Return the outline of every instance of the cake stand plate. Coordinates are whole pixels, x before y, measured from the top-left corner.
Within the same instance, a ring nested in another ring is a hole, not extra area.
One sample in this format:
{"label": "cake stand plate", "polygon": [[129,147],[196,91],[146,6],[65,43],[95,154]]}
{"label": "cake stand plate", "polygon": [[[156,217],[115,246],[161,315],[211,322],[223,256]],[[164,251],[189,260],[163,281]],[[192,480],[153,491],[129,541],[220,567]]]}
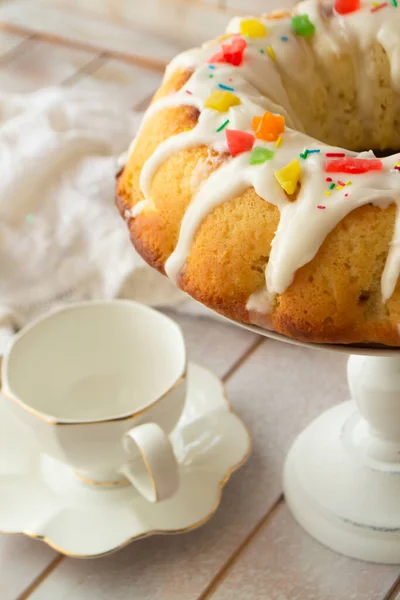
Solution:
{"label": "cake stand plate", "polygon": [[280,341],[311,348],[349,353],[348,380],[352,399],[330,409],[313,421],[297,438],[289,451],[284,468],[284,491],[289,508],[298,522],[311,535],[324,545],[340,553],[363,560],[389,564],[400,564],[400,350],[395,348],[314,344],[296,341],[258,327],[246,326],[251,331]]}

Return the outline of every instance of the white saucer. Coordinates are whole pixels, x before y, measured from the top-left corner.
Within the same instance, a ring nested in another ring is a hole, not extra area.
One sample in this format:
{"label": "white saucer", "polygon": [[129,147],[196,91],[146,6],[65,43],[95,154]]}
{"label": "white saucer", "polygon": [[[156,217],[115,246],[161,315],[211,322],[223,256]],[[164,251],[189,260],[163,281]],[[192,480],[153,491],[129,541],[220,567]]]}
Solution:
{"label": "white saucer", "polygon": [[175,533],[189,531],[205,523],[214,513],[219,505],[222,489],[231,475],[248,457],[251,447],[250,435],[243,423],[233,411],[226,397],[222,382],[211,372],[195,364],[190,364],[188,378],[188,397],[183,415],[171,438],[180,465],[181,485],[175,497],[158,504],[149,504],[129,485],[117,488],[99,488],[84,483],[75,476],[68,466],[42,455],[29,429],[24,429],[23,435],[17,435],[18,428],[24,427],[7,411],[5,398],[0,395],[0,531],[4,533],[21,533],[44,541],[50,546],[67,555],[78,557],[95,557],[112,552],[138,538],[157,533]]}

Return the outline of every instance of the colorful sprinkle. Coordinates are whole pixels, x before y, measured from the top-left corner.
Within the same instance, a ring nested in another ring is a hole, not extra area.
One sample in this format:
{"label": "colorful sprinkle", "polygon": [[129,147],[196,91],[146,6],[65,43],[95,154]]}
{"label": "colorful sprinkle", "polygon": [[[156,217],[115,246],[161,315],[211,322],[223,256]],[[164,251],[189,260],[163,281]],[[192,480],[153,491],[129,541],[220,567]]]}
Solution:
{"label": "colorful sprinkle", "polygon": [[216,69],[216,66],[214,65],[208,65],[208,68],[214,70]]}
{"label": "colorful sprinkle", "polygon": [[347,156],[344,154],[346,153],[339,153],[329,152],[324,155],[327,157],[332,157],[339,158]]}
{"label": "colorful sprinkle", "polygon": [[255,135],[243,131],[237,130],[232,130],[226,129],[226,136],[228,147],[230,153],[233,157],[244,152],[250,151],[253,147],[255,142]]}
{"label": "colorful sprinkle", "polygon": [[186,89],[186,94],[191,95],[193,94],[191,91],[187,90]]}
{"label": "colorful sprinkle", "polygon": [[345,183],[340,180],[339,181],[338,179],[337,184],[341,186],[345,186],[347,184]]}
{"label": "colorful sprinkle", "polygon": [[352,185],[352,181],[348,181],[348,183],[347,181],[345,185],[347,186]]}
{"label": "colorful sprinkle", "polygon": [[320,153],[320,149],[310,149],[312,150],[308,150],[308,154],[319,153]]}
{"label": "colorful sprinkle", "polygon": [[371,14],[372,13],[377,11],[387,6],[388,6],[388,2],[384,2],[382,3],[377,5],[370,9]]}
{"label": "colorful sprinkle", "polygon": [[224,121],[216,130],[216,132],[220,132],[221,131],[229,124],[230,120],[228,119]]}
{"label": "colorful sprinkle", "polygon": [[265,50],[263,49],[259,49],[259,53],[265,54]]}
{"label": "colorful sprinkle", "polygon": [[268,54],[273,61],[275,62],[276,60],[276,56],[274,51],[272,47],[273,46],[268,46],[267,49]]}
{"label": "colorful sprinkle", "polygon": [[331,183],[329,186],[329,188],[330,190],[334,189],[336,184],[335,183]]}
{"label": "colorful sprinkle", "polygon": [[221,50],[210,58],[208,62],[210,63],[221,62],[232,64],[234,66],[240,66],[243,61],[243,54],[247,44],[245,40],[239,37],[235,37],[230,44],[222,44]]}
{"label": "colorful sprinkle", "polygon": [[394,166],[394,170],[400,171],[400,166],[396,165]]}
{"label": "colorful sprinkle", "polygon": [[262,164],[270,160],[274,157],[274,152],[268,149],[260,147],[255,147],[252,151],[249,162],[250,162],[250,165],[257,165]]}
{"label": "colorful sprinkle", "polygon": [[241,104],[241,100],[235,95],[228,91],[216,90],[205,100],[204,107],[216,110],[220,112],[224,112],[228,111],[232,107]]}
{"label": "colorful sprinkle", "polygon": [[213,78],[214,77],[211,73],[209,76],[209,78]]}
{"label": "colorful sprinkle", "polygon": [[300,163],[298,159],[295,159],[280,169],[274,172],[275,177],[285,192],[289,194],[289,195],[294,193],[301,178],[301,168]]}
{"label": "colorful sprinkle", "polygon": [[370,159],[352,158],[348,157],[334,160],[328,160],[325,165],[325,172],[334,173],[350,173],[359,174],[371,171],[378,171],[382,170],[383,164],[380,159]]}
{"label": "colorful sprinkle", "polygon": [[285,128],[285,118],[280,115],[276,115],[268,111],[266,111],[262,117],[254,117],[252,123],[252,128],[255,133],[257,138],[266,141],[276,141]]}
{"label": "colorful sprinkle", "polygon": [[304,152],[299,154],[300,157],[305,160],[305,158],[306,160],[309,153],[309,151],[310,150],[306,149],[303,151]]}
{"label": "colorful sprinkle", "polygon": [[332,182],[332,178],[330,177],[326,177],[325,181],[328,182]]}
{"label": "colorful sprinkle", "polygon": [[339,14],[346,14],[354,12],[360,9],[361,8],[361,4],[360,0],[336,0],[334,5],[335,11]]}
{"label": "colorful sprinkle", "polygon": [[34,216],[32,214],[28,214],[27,216],[26,214],[25,220],[27,223],[32,224],[33,224],[34,220]]}
{"label": "colorful sprinkle", "polygon": [[291,21],[291,25],[293,30],[297,35],[306,37],[314,34],[315,30],[315,26],[310,20],[308,14],[302,14],[300,15],[296,15],[292,17]]}
{"label": "colorful sprinkle", "polygon": [[347,193],[343,196],[348,197],[348,193]]}
{"label": "colorful sprinkle", "polygon": [[287,42],[289,39],[287,36],[281,36],[281,41]]}
{"label": "colorful sprinkle", "polygon": [[218,87],[223,90],[230,91],[234,91],[234,88],[226,85],[224,84],[218,83]]}
{"label": "colorful sprinkle", "polygon": [[277,140],[276,139],[276,143],[275,145],[278,149],[281,146],[282,142],[282,136],[279,136]]}
{"label": "colorful sprinkle", "polygon": [[397,0],[391,0],[391,2],[392,6],[397,7],[398,5]]}
{"label": "colorful sprinkle", "polygon": [[240,34],[245,35],[251,38],[266,37],[267,30],[265,26],[260,20],[256,19],[243,19],[240,24]]}
{"label": "colorful sprinkle", "polygon": [[324,194],[328,196],[331,196],[331,192],[329,191],[324,191]]}
{"label": "colorful sprinkle", "polygon": [[317,208],[320,209],[324,209],[327,207],[322,205],[317,205]]}

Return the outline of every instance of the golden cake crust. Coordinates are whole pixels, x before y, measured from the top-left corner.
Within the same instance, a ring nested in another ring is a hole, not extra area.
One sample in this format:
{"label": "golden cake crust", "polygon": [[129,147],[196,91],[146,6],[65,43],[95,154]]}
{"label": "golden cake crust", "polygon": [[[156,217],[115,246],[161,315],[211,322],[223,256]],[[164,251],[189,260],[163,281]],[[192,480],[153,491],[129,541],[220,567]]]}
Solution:
{"label": "golden cake crust", "polygon": [[[227,317],[241,322],[256,324],[293,338],[313,342],[400,345],[398,326],[400,318],[400,285],[385,305],[381,300],[381,278],[393,234],[396,206],[392,205],[384,209],[371,205],[365,205],[348,214],[325,239],[314,259],[297,271],[293,282],[284,293],[277,295],[271,315],[264,315],[247,311],[247,298],[265,285],[265,270],[271,244],[279,222],[279,212],[276,207],[258,196],[252,187],[241,195],[218,206],[201,223],[194,239],[189,257],[179,279],[179,287],[200,302]],[[221,165],[227,157],[215,155],[205,145],[175,153],[163,163],[154,176],[151,186],[152,207],[147,207],[137,216],[127,218],[131,239],[136,249],[148,264],[164,274],[164,264],[177,244],[181,221],[198,182]],[[196,126],[199,111],[190,105],[161,109],[146,121],[127,164],[117,178],[117,204],[123,217],[143,198],[139,183],[140,172],[144,164],[161,142],[173,135]],[[191,75],[191,71],[178,70],[159,88],[154,100],[180,89]],[[198,164],[203,164],[204,174],[199,171]]]}

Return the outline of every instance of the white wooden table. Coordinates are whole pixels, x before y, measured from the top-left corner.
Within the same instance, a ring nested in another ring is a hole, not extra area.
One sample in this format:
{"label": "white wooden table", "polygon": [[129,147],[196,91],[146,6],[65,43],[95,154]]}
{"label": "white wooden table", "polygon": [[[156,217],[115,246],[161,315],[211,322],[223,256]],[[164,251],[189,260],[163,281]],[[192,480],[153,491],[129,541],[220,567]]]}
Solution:
{"label": "white wooden table", "polygon": [[[250,428],[254,447],[250,461],[232,477],[225,489],[221,505],[215,516],[202,528],[184,535],[147,538],[103,559],[84,561],[63,557],[40,542],[19,536],[0,536],[0,600],[254,600],[393,600],[400,597],[400,567],[369,565],[338,556],[311,540],[296,524],[288,512],[282,494],[281,472],[285,454],[297,433],[322,410],[347,397],[344,377],[346,357],[294,347],[260,338],[244,330],[214,320],[174,315],[184,329],[191,359],[208,367],[225,380],[232,404]],[[78,20],[68,10],[58,19],[53,8],[19,0],[0,6],[0,85],[3,90],[26,92],[51,84],[86,87],[102,85],[128,97],[133,107],[143,108],[160,80],[164,64],[180,49],[160,39],[144,39],[140,32],[100,21]]]}

